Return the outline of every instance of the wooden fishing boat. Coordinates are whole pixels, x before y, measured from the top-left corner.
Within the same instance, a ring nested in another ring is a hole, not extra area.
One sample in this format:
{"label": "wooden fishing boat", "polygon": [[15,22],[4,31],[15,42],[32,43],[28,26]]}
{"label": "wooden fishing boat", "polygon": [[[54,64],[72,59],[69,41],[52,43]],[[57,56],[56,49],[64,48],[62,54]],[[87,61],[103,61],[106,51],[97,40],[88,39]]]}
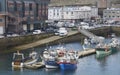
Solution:
{"label": "wooden fishing boat", "polygon": [[44,67],[45,66],[42,62],[38,62],[36,63],[25,65],[25,68],[30,69],[39,69]]}
{"label": "wooden fishing boat", "polygon": [[13,56],[12,67],[24,67],[26,65],[32,64],[36,62],[37,62],[38,58],[37,57],[37,53],[35,51],[31,52],[27,58],[25,58],[23,53],[19,53],[19,50],[17,53],[13,53]]}

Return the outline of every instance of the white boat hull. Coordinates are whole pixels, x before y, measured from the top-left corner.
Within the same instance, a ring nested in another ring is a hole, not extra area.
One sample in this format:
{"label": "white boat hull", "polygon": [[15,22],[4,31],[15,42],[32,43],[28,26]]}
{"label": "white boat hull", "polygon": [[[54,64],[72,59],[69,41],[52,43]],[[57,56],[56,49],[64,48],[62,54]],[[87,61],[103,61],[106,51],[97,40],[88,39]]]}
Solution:
{"label": "white boat hull", "polygon": [[[28,58],[24,58],[24,54],[23,53],[19,53],[19,50],[18,52],[13,54],[13,58],[12,67],[24,67],[25,65],[29,65],[37,62],[38,58],[37,59],[37,54],[34,50],[32,53],[30,53]],[[18,59],[18,57],[19,57],[19,58]]]}
{"label": "white boat hull", "polygon": [[20,67],[21,68],[25,66],[25,65],[29,65],[37,62],[37,59],[33,59],[35,60],[32,60],[28,62],[17,62],[21,64],[15,64],[15,62],[12,62],[12,67]]}
{"label": "white boat hull", "polygon": [[45,65],[46,68],[52,68],[50,69],[58,68],[58,66],[57,66]]}

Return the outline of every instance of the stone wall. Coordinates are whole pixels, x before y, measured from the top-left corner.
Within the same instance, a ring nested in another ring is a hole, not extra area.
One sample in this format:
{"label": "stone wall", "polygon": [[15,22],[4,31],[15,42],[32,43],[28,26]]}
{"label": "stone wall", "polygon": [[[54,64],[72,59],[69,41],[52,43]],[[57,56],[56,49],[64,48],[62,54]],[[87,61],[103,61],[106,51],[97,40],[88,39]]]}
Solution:
{"label": "stone wall", "polygon": [[[93,30],[89,30],[89,31],[98,36],[102,36],[108,38],[110,37],[108,36],[112,34],[110,33],[114,33],[117,35],[115,36],[120,36],[120,27],[104,27],[102,28],[98,28]],[[78,41],[82,43],[83,43],[84,39],[86,36],[82,35],[84,34],[79,33],[77,34],[75,34],[68,37],[63,38],[65,39],[61,39],[48,43],[51,45],[62,43],[61,44],[72,42],[73,42],[77,41],[78,43]]]}
{"label": "stone wall", "polygon": [[[9,38],[0,39],[0,44],[1,42],[0,47],[1,52],[3,50],[7,50],[9,48],[10,49],[12,47],[19,46],[17,45],[22,45],[37,41],[51,36],[54,34],[41,34],[39,35],[33,35],[23,36],[19,37]],[[93,29],[95,30],[91,30],[89,31],[95,34],[95,35],[100,36],[108,37],[108,35],[111,35],[109,34],[114,33],[118,36],[120,36],[120,27],[102,27],[104,28]],[[79,33],[78,34],[72,35],[68,37],[63,38],[65,39],[60,39],[49,43],[50,45],[53,44],[65,43],[77,41],[83,42],[83,41],[86,36],[82,35],[84,34]]]}
{"label": "stone wall", "polygon": [[0,40],[0,50],[5,50],[12,47],[20,45],[28,44],[29,43],[34,42],[41,39],[45,39],[44,38],[52,36],[54,34],[40,34],[38,35],[29,35],[25,36],[13,37],[8,37],[1,39]]}

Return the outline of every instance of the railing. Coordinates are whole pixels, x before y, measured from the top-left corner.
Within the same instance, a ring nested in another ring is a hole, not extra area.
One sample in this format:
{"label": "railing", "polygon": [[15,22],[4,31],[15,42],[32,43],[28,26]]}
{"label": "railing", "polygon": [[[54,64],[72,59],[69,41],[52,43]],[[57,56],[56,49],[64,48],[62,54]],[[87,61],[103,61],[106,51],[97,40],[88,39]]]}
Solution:
{"label": "railing", "polygon": [[85,29],[79,28],[79,30],[77,30],[86,36],[92,39],[96,42],[102,42],[103,38],[100,37],[95,35],[95,34],[92,33]]}

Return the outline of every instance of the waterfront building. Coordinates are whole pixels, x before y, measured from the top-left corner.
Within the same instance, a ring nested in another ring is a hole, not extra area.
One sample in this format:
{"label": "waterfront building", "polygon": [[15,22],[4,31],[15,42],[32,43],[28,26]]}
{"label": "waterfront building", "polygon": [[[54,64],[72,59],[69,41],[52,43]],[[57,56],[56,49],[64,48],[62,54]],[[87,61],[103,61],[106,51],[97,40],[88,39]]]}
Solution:
{"label": "waterfront building", "polygon": [[98,9],[98,15],[101,17],[103,17],[103,10],[107,8],[110,8],[112,6],[117,5],[118,8],[119,4],[117,3],[120,3],[120,0],[51,0],[51,3],[48,5],[53,6],[77,6],[75,5],[83,6],[96,6]]}
{"label": "waterfront building", "polygon": [[104,10],[103,13],[103,18],[105,21],[108,20],[120,21],[120,8],[108,8]]}
{"label": "waterfront building", "polygon": [[31,31],[35,29],[40,29],[44,23],[44,21],[48,19],[47,14],[48,16],[48,3],[51,1],[49,0],[0,0],[0,34],[8,33],[9,32],[18,33],[27,32]]}
{"label": "waterfront building", "polygon": [[98,17],[98,8],[94,6],[83,6],[75,5],[77,6],[70,5],[68,6],[49,6],[48,9],[48,20],[74,20],[75,21],[81,19],[85,20],[86,19],[90,19],[92,17]]}

